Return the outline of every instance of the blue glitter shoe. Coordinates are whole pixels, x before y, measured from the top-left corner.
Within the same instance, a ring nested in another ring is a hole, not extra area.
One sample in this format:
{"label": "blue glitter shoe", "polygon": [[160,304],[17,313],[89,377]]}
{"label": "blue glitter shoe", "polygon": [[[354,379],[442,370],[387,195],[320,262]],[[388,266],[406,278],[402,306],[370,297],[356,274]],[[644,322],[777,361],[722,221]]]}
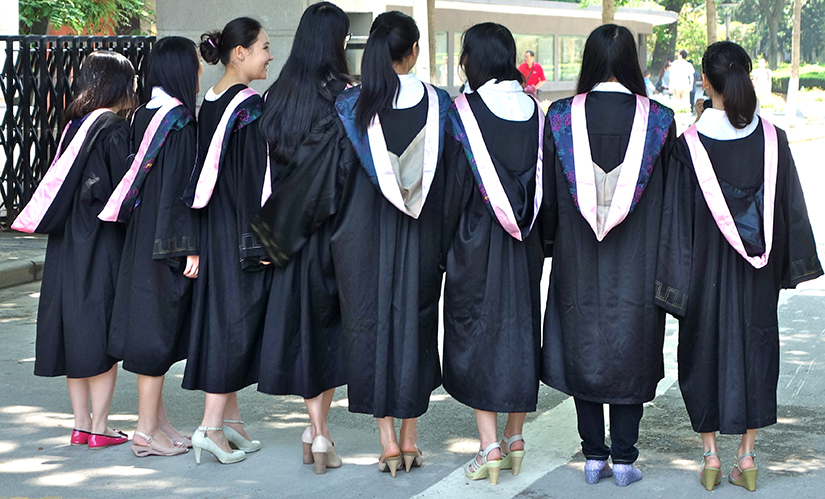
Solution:
{"label": "blue glitter shoe", "polygon": [[601,479],[613,476],[613,472],[611,468],[607,463],[607,461],[597,460],[587,460],[584,469],[586,482],[589,484],[596,484]]}
{"label": "blue glitter shoe", "polygon": [[642,479],[642,472],[633,465],[631,464],[614,464],[613,468],[614,474],[614,479],[617,486],[624,487]]}

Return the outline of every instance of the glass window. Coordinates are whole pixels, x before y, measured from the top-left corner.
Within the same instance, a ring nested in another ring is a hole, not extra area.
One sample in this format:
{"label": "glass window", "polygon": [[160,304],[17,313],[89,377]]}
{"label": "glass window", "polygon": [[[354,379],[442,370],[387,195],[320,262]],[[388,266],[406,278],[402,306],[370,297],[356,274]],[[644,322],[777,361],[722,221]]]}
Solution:
{"label": "glass window", "polygon": [[448,33],[445,31],[436,31],[435,36],[435,58],[437,78],[437,86],[445,87],[449,85],[448,78],[449,71],[448,38]]}
{"label": "glass window", "polygon": [[575,81],[579,74],[586,37],[585,36],[565,35],[559,36],[560,46],[560,81]]}
{"label": "glass window", "polygon": [[524,53],[528,50],[533,51],[536,55],[536,60],[541,66],[548,81],[553,81],[555,76],[554,63],[554,35],[541,35],[515,34],[514,37],[516,42],[517,58],[517,65],[523,63]]}
{"label": "glass window", "polygon": [[459,66],[459,60],[462,49],[463,32],[454,32],[454,43],[453,66],[453,76],[451,85],[457,87],[463,85],[465,81],[465,78],[463,72]]}

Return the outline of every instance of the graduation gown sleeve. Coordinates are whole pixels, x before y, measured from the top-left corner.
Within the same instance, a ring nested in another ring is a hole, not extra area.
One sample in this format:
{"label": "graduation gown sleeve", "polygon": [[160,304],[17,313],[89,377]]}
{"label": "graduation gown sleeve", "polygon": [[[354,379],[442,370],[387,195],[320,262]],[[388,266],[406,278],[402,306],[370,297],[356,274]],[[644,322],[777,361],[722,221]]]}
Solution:
{"label": "graduation gown sleeve", "polygon": [[669,161],[665,183],[664,203],[662,217],[661,238],[658,251],[655,287],[655,303],[674,316],[683,317],[687,310],[693,261],[694,209],[697,194],[694,172],[690,162],[685,140],[680,138]]}
{"label": "graduation gown sleeve", "polygon": [[786,289],[795,287],[802,282],[816,278],[823,275],[823,270],[816,252],[816,246],[799,177],[794,161],[791,157],[787,171],[785,196],[787,207],[784,213],[786,218],[785,222],[788,232],[785,251],[786,258],[783,264],[781,287]]}
{"label": "graduation gown sleeve", "polygon": [[199,211],[189,208],[181,197],[195,163],[196,145],[197,136],[195,123],[191,122],[182,129],[170,132],[156,160],[158,164],[163,164],[161,190],[159,196],[158,213],[155,230],[154,244],[152,260],[165,260],[174,268],[178,268],[183,257],[198,254],[199,231]]}
{"label": "graduation gown sleeve", "polygon": [[542,205],[537,223],[543,240],[544,253],[546,257],[552,257],[554,242],[558,225],[558,207],[556,171],[554,163],[556,157],[556,146],[548,116],[544,127],[543,156],[545,166],[542,173],[543,177],[543,192]]}
{"label": "graduation gown sleeve", "polygon": [[[278,172],[274,184],[272,194],[253,221],[252,226],[273,263],[283,266],[302,248],[319,226],[335,214],[340,203],[341,188],[349,168],[357,162],[357,158],[337,116],[330,114],[315,125],[306,139],[289,163]],[[300,197],[294,193],[303,193]]]}

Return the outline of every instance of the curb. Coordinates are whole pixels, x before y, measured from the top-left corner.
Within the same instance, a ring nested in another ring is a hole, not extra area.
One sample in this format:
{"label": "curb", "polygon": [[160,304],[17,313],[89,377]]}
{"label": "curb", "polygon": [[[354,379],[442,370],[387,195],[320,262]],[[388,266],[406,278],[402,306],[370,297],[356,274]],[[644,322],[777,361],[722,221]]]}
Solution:
{"label": "curb", "polygon": [[0,289],[19,285],[37,281],[42,278],[44,260],[29,261],[18,261],[0,264]]}

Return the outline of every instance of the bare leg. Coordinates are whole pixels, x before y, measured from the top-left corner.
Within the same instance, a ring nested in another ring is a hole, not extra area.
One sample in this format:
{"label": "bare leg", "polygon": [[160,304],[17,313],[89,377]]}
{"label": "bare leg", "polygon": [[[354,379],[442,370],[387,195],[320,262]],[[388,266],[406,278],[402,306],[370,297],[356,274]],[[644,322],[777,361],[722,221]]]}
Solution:
{"label": "bare leg", "polygon": [[88,378],[67,378],[67,382],[74,418],[74,429],[91,432],[92,428],[92,418],[89,409],[89,385]]}
{"label": "bare leg", "polygon": [[384,418],[376,418],[379,429],[379,435],[382,448],[382,454],[380,460],[382,460],[387,457],[400,456],[400,450],[397,437],[395,432],[394,421],[393,417],[386,417]]}
{"label": "bare leg", "polygon": [[[704,452],[709,452],[718,453],[718,450],[716,440],[716,432],[709,432],[707,433],[701,433],[703,444]],[[721,468],[721,462],[718,456],[708,456],[704,458],[705,466],[712,468]],[[699,476],[703,476],[701,472]]]}
{"label": "bare leg", "polygon": [[[475,415],[480,437],[480,450],[486,449],[491,444],[497,442],[497,413],[475,409]],[[493,449],[487,456],[488,461],[493,461],[501,459],[502,455],[500,449]],[[479,464],[483,464],[480,459],[480,456],[476,455],[476,460]]]}
{"label": "bare leg", "polygon": [[88,380],[92,411],[92,433],[114,436],[119,436],[108,427],[108,419],[117,377],[117,365],[114,365],[110,370],[105,373],[89,378]]}
{"label": "bare leg", "polygon": [[[526,418],[526,413],[509,413],[503,435],[505,439],[522,433]],[[502,447],[505,453],[512,451],[519,451],[524,450],[524,440],[519,440],[512,443],[510,449],[505,449]],[[505,444],[504,438],[500,443],[503,445]]]}
{"label": "bare leg", "polygon": [[[161,430],[159,424],[159,408],[162,407],[162,392],[164,376],[154,376],[138,375],[138,387],[139,405],[137,431],[141,432],[148,435],[162,447],[170,448],[174,445],[168,437]],[[133,441],[138,445],[143,445],[147,446],[151,444],[137,433],[133,437]]]}
{"label": "bare leg", "polygon": [[161,431],[170,439],[177,439],[180,441],[186,440],[190,437],[186,437],[173,427],[169,420],[165,409],[165,405],[161,394],[159,401],[157,419],[158,417],[158,425]]}
{"label": "bare leg", "polygon": [[[742,436],[740,444],[737,451],[737,457],[747,454],[753,451],[755,443],[755,439],[757,434],[757,429],[750,429]],[[739,461],[739,467],[743,470],[753,468],[755,467],[752,457],[748,456]],[[731,474],[732,478],[736,480],[742,475],[735,467]]]}
{"label": "bare leg", "polygon": [[327,424],[327,418],[329,411],[334,389],[330,389],[311,399],[304,399],[312,428],[312,435],[313,439],[320,434],[328,439],[330,438],[329,430]]}
{"label": "bare leg", "polygon": [[[228,397],[223,416],[223,420],[235,420],[239,421],[242,420],[239,409],[237,398],[237,392],[232,392]],[[223,423],[230,426],[243,436],[246,440],[251,440],[243,425],[235,423]]]}
{"label": "bare leg", "polygon": [[[206,393],[205,398],[204,417],[200,426],[216,428],[223,426],[223,421],[226,417],[225,414],[230,399],[234,394],[220,394]],[[206,436],[208,437],[223,450],[227,452],[233,452],[224,435],[223,431],[208,431]],[[235,411],[237,414],[237,400],[235,397]]]}
{"label": "bare leg", "polygon": [[400,431],[400,449],[402,452],[415,453],[417,448],[417,418],[412,418],[408,419],[403,419]]}

